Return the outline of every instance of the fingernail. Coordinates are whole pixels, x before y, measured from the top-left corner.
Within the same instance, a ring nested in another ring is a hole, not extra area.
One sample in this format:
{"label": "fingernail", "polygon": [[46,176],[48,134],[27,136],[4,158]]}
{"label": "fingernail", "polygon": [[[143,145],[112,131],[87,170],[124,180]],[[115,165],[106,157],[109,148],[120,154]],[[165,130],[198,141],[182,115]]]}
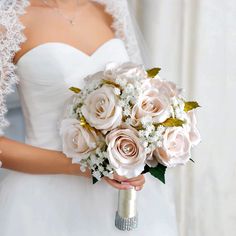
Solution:
{"label": "fingernail", "polygon": [[140,191],[141,189],[141,187],[137,186],[135,188],[136,191]]}

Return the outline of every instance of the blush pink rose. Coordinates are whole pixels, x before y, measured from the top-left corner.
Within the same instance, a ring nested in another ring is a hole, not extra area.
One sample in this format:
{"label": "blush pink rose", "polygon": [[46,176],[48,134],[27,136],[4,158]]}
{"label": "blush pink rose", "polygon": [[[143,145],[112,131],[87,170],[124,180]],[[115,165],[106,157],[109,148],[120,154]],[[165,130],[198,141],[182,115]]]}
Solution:
{"label": "blush pink rose", "polygon": [[106,84],[100,88],[90,93],[86,99],[85,98],[84,104],[81,109],[82,113],[89,124],[99,130],[101,130],[105,133],[117,127],[121,124],[122,118],[122,109],[118,104],[118,99],[117,95],[114,94],[114,87]]}
{"label": "blush pink rose", "polygon": [[168,167],[174,167],[178,165],[185,164],[190,158],[191,140],[190,142],[189,136],[185,129],[181,127],[170,127],[172,128],[167,128],[164,134],[163,141],[163,146],[154,150],[153,155],[154,160],[151,160],[151,163],[154,164],[156,158],[156,161]]}
{"label": "blush pink rose", "polygon": [[191,142],[192,146],[195,146],[199,144],[201,140],[201,137],[196,125],[197,125],[197,122],[194,110],[192,110],[187,113],[187,123],[185,127],[186,129],[189,134],[189,138]]}
{"label": "blush pink rose", "polygon": [[137,131],[131,127],[127,126],[123,126],[112,131],[106,136],[106,142],[108,146],[107,150],[108,152],[108,157],[110,164],[115,170],[119,175],[124,176],[128,178],[132,178],[137,176],[141,174],[144,169],[145,164],[146,156],[144,148],[141,143]]}
{"label": "blush pink rose", "polygon": [[142,65],[138,65],[134,63],[130,62],[126,62],[121,64],[112,62],[106,65],[106,68],[104,72],[104,76],[109,80],[109,79],[115,81],[115,80],[118,76],[120,78],[124,78],[129,82],[135,80],[135,78],[147,78],[147,74],[143,66]]}
{"label": "blush pink rose", "polygon": [[165,94],[165,96],[170,97],[179,96],[181,94],[182,90],[178,88],[176,84],[172,82],[160,79],[157,75],[157,77],[150,79],[145,80],[143,84],[143,87],[146,89],[144,90],[154,88],[158,90],[163,94]]}
{"label": "blush pink rose", "polygon": [[79,121],[75,119],[65,119],[61,122],[60,133],[60,134],[62,138],[62,145],[63,153],[68,157],[73,159],[73,163],[78,163],[83,159],[87,158],[91,152],[91,151],[95,150],[101,141],[101,135],[97,135],[97,133],[82,126],[81,126]]}
{"label": "blush pink rose", "polygon": [[152,117],[154,122],[157,123],[161,123],[163,122],[171,116],[171,108],[170,95],[164,91],[162,86],[156,87],[151,86],[151,81],[155,79],[149,80],[148,78],[148,81],[144,83],[144,88],[145,88],[144,92],[139,98],[137,102],[132,109],[131,116],[132,121],[133,121],[132,125],[136,126],[140,124],[140,121],[143,117],[148,116]]}

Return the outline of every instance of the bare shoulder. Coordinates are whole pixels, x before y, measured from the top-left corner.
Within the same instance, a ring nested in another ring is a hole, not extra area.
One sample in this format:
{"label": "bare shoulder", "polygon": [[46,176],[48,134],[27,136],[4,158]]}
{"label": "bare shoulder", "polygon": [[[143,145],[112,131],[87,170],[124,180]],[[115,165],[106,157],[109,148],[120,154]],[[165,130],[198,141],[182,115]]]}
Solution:
{"label": "bare shoulder", "polygon": [[96,14],[105,22],[106,22],[107,25],[111,26],[113,21],[113,17],[105,11],[105,9],[104,5],[102,5],[98,3],[93,2],[95,3],[90,3],[91,5],[91,7]]}
{"label": "bare shoulder", "polygon": [[32,21],[35,21],[41,18],[40,12],[42,12],[42,9],[46,7],[45,6],[42,1],[36,0],[30,0],[30,4],[27,8],[26,10],[26,14],[23,14],[20,18],[21,21],[26,28],[31,25]]}

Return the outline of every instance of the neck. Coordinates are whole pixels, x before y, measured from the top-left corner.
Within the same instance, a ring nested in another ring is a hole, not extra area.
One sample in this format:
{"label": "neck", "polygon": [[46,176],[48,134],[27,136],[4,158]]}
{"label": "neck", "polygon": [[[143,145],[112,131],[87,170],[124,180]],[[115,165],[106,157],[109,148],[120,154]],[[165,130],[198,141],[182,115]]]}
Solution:
{"label": "neck", "polygon": [[58,8],[69,9],[74,9],[78,7],[79,5],[83,5],[89,1],[90,0],[46,0],[50,5],[60,7]]}

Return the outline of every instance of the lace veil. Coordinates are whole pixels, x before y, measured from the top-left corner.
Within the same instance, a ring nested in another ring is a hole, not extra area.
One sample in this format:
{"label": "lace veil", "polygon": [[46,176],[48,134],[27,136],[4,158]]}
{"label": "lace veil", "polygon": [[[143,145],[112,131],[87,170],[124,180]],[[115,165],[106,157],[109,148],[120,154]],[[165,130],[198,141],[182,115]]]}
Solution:
{"label": "lace veil", "polygon": [[[21,15],[25,14],[25,10],[30,4],[30,0],[0,0],[0,136],[4,134],[3,129],[9,125],[9,123],[5,117],[7,111],[6,100],[6,95],[13,92],[13,85],[20,82],[15,72],[16,67],[13,63],[13,59],[16,52],[20,50],[20,46],[26,39],[22,31],[24,28],[19,19]],[[142,63],[141,55],[133,26],[132,20],[130,16],[127,0],[91,0],[103,5],[106,12],[113,16],[113,24],[112,26],[115,32],[116,36],[124,41],[131,61],[138,63]]]}

